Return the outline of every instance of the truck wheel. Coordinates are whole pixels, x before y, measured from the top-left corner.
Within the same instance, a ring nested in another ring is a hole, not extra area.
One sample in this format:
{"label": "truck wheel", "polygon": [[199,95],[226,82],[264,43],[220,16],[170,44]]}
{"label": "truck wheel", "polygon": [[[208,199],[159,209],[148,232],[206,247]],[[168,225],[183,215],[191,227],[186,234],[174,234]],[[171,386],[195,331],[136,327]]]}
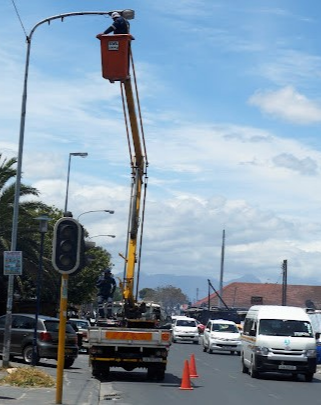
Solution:
{"label": "truck wheel", "polygon": [[73,358],[68,358],[70,357],[66,358],[65,357],[64,364],[64,368],[67,369],[71,367],[74,363],[75,359]]}
{"label": "truck wheel", "polygon": [[155,374],[156,376],[156,380],[159,381],[163,381],[165,377],[165,369],[160,369],[158,370],[157,370]]}
{"label": "truck wheel", "polygon": [[147,370],[147,380],[149,380],[149,381],[154,379],[155,373],[155,369],[153,367],[149,367]]}
{"label": "truck wheel", "polygon": [[305,381],[308,382],[312,382],[314,373],[306,373],[305,376]]}

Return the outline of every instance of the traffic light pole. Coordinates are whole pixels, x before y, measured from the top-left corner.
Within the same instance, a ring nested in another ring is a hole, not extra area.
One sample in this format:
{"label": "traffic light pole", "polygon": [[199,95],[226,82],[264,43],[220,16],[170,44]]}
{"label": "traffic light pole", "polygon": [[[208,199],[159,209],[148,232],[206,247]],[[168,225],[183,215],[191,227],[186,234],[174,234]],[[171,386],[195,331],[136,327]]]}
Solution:
{"label": "traffic light pole", "polygon": [[62,404],[63,388],[63,375],[65,355],[65,340],[67,316],[67,310],[68,288],[68,282],[69,274],[63,274],[61,280],[60,302],[59,331],[58,354],[57,370],[56,393],[56,404]]}

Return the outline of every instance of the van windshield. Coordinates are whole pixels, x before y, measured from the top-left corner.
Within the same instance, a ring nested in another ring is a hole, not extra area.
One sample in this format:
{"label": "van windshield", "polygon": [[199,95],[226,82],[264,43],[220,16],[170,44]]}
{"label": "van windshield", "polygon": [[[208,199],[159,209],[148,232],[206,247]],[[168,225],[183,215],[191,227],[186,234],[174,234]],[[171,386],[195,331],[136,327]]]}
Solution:
{"label": "van windshield", "polygon": [[289,320],[269,319],[261,319],[259,326],[259,334],[273,336],[278,336],[301,337],[313,337],[312,328],[310,322],[306,321]]}

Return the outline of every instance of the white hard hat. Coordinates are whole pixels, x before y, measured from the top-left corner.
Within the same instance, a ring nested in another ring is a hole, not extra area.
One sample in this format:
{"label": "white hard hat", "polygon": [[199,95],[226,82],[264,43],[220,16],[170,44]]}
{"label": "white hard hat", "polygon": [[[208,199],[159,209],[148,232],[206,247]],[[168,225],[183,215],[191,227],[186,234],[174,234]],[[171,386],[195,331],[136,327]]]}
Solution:
{"label": "white hard hat", "polygon": [[111,18],[115,18],[120,17],[120,14],[117,12],[113,12],[111,16]]}

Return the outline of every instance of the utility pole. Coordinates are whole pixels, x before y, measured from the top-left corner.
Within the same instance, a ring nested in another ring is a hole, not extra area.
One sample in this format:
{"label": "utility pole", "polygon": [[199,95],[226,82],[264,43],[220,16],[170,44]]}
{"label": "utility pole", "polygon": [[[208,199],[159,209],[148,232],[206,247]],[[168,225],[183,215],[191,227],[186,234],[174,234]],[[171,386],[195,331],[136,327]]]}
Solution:
{"label": "utility pole", "polygon": [[223,230],[222,239],[221,258],[220,274],[219,293],[219,307],[220,309],[223,305],[222,298],[221,298],[223,294],[223,282],[224,268],[224,264],[225,246],[225,230]]}
{"label": "utility pole", "polygon": [[282,287],[282,306],[286,306],[287,304],[287,260],[283,260],[282,269],[283,278]]}

